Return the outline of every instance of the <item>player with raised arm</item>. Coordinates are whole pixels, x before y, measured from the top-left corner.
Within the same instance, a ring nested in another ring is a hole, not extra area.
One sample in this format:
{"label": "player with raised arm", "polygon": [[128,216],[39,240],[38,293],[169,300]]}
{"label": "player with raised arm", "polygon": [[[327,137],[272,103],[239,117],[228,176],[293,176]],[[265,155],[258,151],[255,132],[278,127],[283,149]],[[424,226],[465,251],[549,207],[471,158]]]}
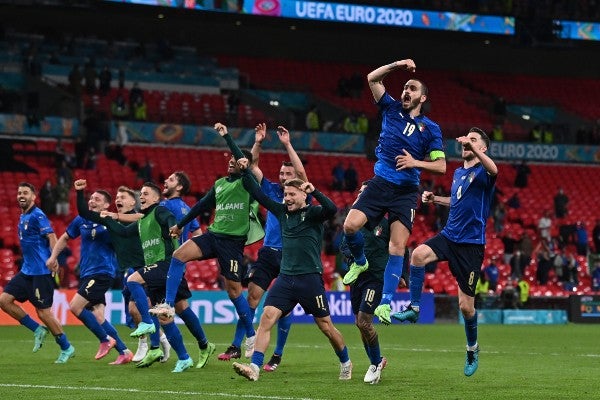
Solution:
{"label": "player with raised arm", "polygon": [[[70,310],[100,341],[99,348],[95,356],[96,361],[105,357],[114,346],[120,355],[111,364],[116,365],[128,363],[132,360],[133,354],[121,339],[115,327],[105,318],[106,292],[111,289],[117,276],[118,265],[110,234],[105,226],[97,224],[78,215],[73,220],[67,227],[65,233],[59,238],[46,263],[50,268],[54,268],[58,265],[57,258],[61,251],[66,247],[69,240],[81,237],[80,276],[79,289],[70,302]],[[109,193],[103,190],[96,190],[90,196],[88,202],[88,209],[98,213],[109,208],[112,199]]]}
{"label": "player with raised arm", "polygon": [[[258,258],[251,266],[248,273],[248,301],[253,315],[264,294],[280,271],[282,246],[281,229],[278,219],[268,210],[265,228],[265,236],[262,247],[258,250]],[[297,178],[307,181],[306,174],[302,162],[291,144],[289,131],[283,126],[277,126],[277,135],[287,152],[290,161],[284,161],[279,170],[279,182],[272,182],[265,177],[259,166],[260,149],[266,136],[266,123],[259,123],[255,129],[255,141],[251,150],[253,161],[250,170],[260,185],[261,191],[274,201],[283,203],[285,181]],[[272,357],[264,366],[264,371],[273,371],[280,365],[284,348],[291,325],[291,316],[287,315],[278,320],[277,341]],[[240,357],[240,347],[244,334],[244,326],[238,321],[233,343],[225,352],[219,355],[219,360],[227,360]],[[246,358],[251,356],[251,349],[247,349]]]}
{"label": "player with raised arm", "polygon": [[[165,303],[155,306],[153,312],[158,314],[170,312],[174,304],[174,297],[178,286],[184,274],[186,261],[217,258],[220,266],[221,273],[225,279],[225,288],[245,329],[246,341],[249,346],[253,343],[255,334],[250,308],[247,299],[243,296],[241,283],[243,276],[241,268],[243,256],[243,252],[250,230],[251,196],[242,186],[241,174],[236,161],[245,156],[240,150],[239,153],[234,153],[228,163],[228,176],[216,180],[213,186],[205,196],[193,206],[191,210],[180,220],[171,227],[171,233],[175,238],[181,236],[183,227],[205,210],[215,210],[215,216],[213,222],[203,234],[188,239],[174,252],[170,263],[166,285],[166,292]],[[225,125],[217,123],[214,128],[228,143],[232,142]],[[246,157],[252,158],[248,151]]]}
{"label": "player with raised arm", "polygon": [[386,90],[382,80],[391,72],[398,70],[413,72],[417,69],[412,59],[404,59],[378,68],[368,74],[368,83],[374,98],[382,113],[382,127],[376,152],[377,160],[374,167],[374,176],[365,190],[349,212],[344,223],[344,231],[349,248],[355,260],[343,280],[345,284],[350,284],[356,280],[359,274],[368,269],[368,263],[364,253],[364,240],[360,230],[366,223],[369,228],[375,227],[387,212],[390,226],[389,258],[385,269],[383,291],[381,303],[374,311],[382,323],[390,324],[391,301],[401,278],[406,244],[412,228],[418,197],[418,188],[421,170],[442,174],[446,172],[446,165],[441,130],[437,124],[422,114],[422,106],[427,101],[428,91],[424,83],[417,79],[410,79],[405,83],[401,100],[395,100]]}
{"label": "player with raised arm", "polygon": [[472,127],[466,136],[462,136],[456,139],[462,146],[463,165],[454,171],[450,197],[435,196],[432,192],[425,191],[422,195],[422,202],[449,206],[449,214],[447,223],[440,233],[417,247],[411,255],[410,280],[411,305],[404,311],[392,314],[392,318],[402,321],[416,322],[418,320],[425,265],[435,261],[448,261],[450,269],[459,286],[458,295],[459,307],[464,318],[464,324],[467,343],[467,349],[464,373],[468,377],[474,374],[478,367],[479,346],[477,340],[477,314],[475,308],[475,288],[479,278],[485,251],[485,237],[486,225],[494,192],[498,169],[492,159],[485,154],[489,146],[489,139],[482,129]]}
{"label": "player with raised arm", "polygon": [[[255,347],[250,364],[234,363],[233,368],[240,375],[251,381],[258,381],[259,372],[264,360],[264,353],[268,347],[271,329],[279,318],[290,313],[297,304],[301,305],[307,314],[312,314],[316,324],[328,339],[340,362],[339,380],[351,380],[352,366],[342,334],[338,331],[331,320],[327,298],[323,281],[321,255],[324,228],[323,223],[335,215],[337,208],[331,200],[315,188],[311,183],[296,179],[287,180],[284,184],[284,204],[274,201],[263,193],[251,174],[247,173],[243,177],[244,185],[260,203],[276,216],[280,224],[282,232],[282,250],[281,271],[267,295],[264,309],[257,332]],[[309,193],[321,204],[317,205],[307,204],[306,200]],[[243,170],[248,160],[240,160],[240,164]]]}

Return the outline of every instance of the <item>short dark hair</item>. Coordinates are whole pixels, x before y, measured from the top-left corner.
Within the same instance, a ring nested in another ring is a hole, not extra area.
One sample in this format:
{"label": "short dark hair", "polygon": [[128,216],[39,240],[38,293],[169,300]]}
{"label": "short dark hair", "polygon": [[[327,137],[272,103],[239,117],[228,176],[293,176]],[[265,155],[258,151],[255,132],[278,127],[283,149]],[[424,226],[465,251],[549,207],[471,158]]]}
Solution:
{"label": "short dark hair", "polygon": [[160,197],[162,193],[162,191],[158,185],[153,182],[149,181],[147,182],[146,182],[141,186],[150,188],[152,190]]}
{"label": "short dark hair", "polygon": [[34,185],[28,182],[20,182],[18,185],[18,187],[25,187],[29,188],[32,192],[34,194],[36,194],[36,189]]}
{"label": "short dark hair", "polygon": [[181,195],[186,195],[189,193],[191,186],[191,182],[189,176],[183,171],[177,171],[173,173],[177,178],[178,182],[178,184],[182,186],[182,188],[180,192]]}
{"label": "short dark hair", "polygon": [[284,183],[284,186],[290,186],[294,187],[298,189],[305,183],[302,179],[297,178],[293,178],[293,179],[286,180]]}
{"label": "short dark hair", "polygon": [[419,79],[414,79],[413,77],[413,80],[420,82],[421,86],[422,95],[428,96],[428,88],[426,84],[421,80]]}
{"label": "short dark hair", "polygon": [[109,193],[108,191],[101,189],[97,190],[95,192],[100,194],[101,195],[105,198],[105,202],[110,203],[112,202],[112,197]]}
{"label": "short dark hair", "polygon": [[123,192],[127,193],[135,199],[136,198],[135,191],[132,189],[126,186],[120,186],[117,190],[117,192]]}
{"label": "short dark hair", "polygon": [[289,167],[293,167],[293,163],[290,161],[282,161],[282,166]]}
{"label": "short dark hair", "polygon": [[472,132],[479,134],[486,146],[486,148],[489,148],[490,142],[490,140],[487,134],[480,128],[476,127],[473,127],[469,129],[469,133]]}

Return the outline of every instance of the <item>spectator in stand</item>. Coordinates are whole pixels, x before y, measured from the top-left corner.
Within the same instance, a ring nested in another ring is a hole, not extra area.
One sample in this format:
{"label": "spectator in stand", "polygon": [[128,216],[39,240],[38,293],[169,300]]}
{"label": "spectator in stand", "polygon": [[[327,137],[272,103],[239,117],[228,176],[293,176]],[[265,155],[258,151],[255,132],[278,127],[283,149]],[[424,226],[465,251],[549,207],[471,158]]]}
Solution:
{"label": "spectator in stand", "polygon": [[476,309],[484,308],[483,304],[488,295],[490,291],[489,282],[486,277],[485,274],[481,274],[478,280],[475,290],[475,305]]}
{"label": "spectator in stand", "polygon": [[67,160],[62,160],[61,165],[57,168],[56,173],[56,177],[57,183],[61,179],[62,179],[66,182],[68,186],[70,186],[72,182],[73,174],[72,170],[67,164]]}
{"label": "spectator in stand", "polygon": [[69,199],[70,183],[67,183],[65,179],[59,176],[57,184],[54,189],[54,196],[56,200],[55,210],[57,216],[69,217],[70,208]]}
{"label": "spectator in stand", "polygon": [[333,177],[332,185],[332,189],[335,190],[343,190],[344,188],[344,184],[345,170],[343,166],[343,163],[341,161],[336,164],[332,170],[332,179]]}
{"label": "spectator in stand", "polygon": [[540,126],[539,125],[535,125],[530,132],[530,142],[537,143],[542,143],[542,138],[543,132]]}
{"label": "spectator in stand", "polygon": [[[579,265],[574,255],[570,252],[563,257],[562,273],[560,277],[561,281],[570,284],[570,288],[572,288],[578,284],[578,271]],[[567,289],[567,285],[563,285],[564,288]]]}
{"label": "spectator in stand", "polygon": [[578,221],[576,225],[576,233],[575,231],[577,254],[581,256],[587,256],[588,250],[588,234],[584,224],[582,221]]}
{"label": "spectator in stand", "polygon": [[306,119],[305,123],[306,125],[306,129],[310,131],[318,131],[320,128],[320,120],[318,111],[317,106],[313,104],[306,115]]}
{"label": "spectator in stand", "polygon": [[347,115],[343,122],[343,131],[347,133],[357,133],[358,126],[357,123],[357,117],[355,113],[350,113],[352,114]]}
{"label": "spectator in stand", "polygon": [[552,130],[550,125],[544,125],[542,129],[542,143],[545,144],[553,144],[554,142],[554,133]]}
{"label": "spectator in stand", "polygon": [[137,180],[143,182],[152,182],[153,180],[153,167],[154,165],[151,160],[147,159],[144,165],[138,170],[137,175]]}
{"label": "spectator in stand", "polygon": [[549,277],[549,271],[553,266],[553,262],[555,257],[556,245],[555,241],[552,239],[547,240],[543,238],[537,247],[537,258],[538,264],[536,274],[537,280],[540,285],[546,285]]}
{"label": "spectator in stand", "polygon": [[92,63],[93,62],[87,62],[84,67],[83,75],[84,79],[85,89],[87,94],[91,94],[95,93],[96,89],[96,85],[97,73]]}
{"label": "spectator in stand", "polygon": [[522,160],[520,164],[513,166],[516,170],[516,174],[514,184],[515,187],[520,188],[526,188],[528,185],[528,177],[531,173],[531,168],[527,165],[525,160]]}
{"label": "spectator in stand", "polygon": [[554,202],[555,218],[564,218],[568,213],[567,207],[569,200],[568,196],[565,194],[563,188],[559,186],[558,191],[554,197]]}
{"label": "spectator in stand", "polygon": [[358,185],[358,174],[352,163],[350,161],[347,168],[344,173],[344,188],[346,191],[353,192],[357,189]]}
{"label": "spectator in stand", "polygon": [[112,74],[108,66],[106,65],[105,65],[99,74],[98,78],[99,80],[99,86],[100,94],[103,96],[107,95],[110,91],[112,78]]}
{"label": "spectator in stand", "polygon": [[69,86],[69,90],[76,95],[81,94],[81,90],[82,86],[81,84],[83,77],[81,72],[79,68],[79,64],[74,64],[74,65],[70,72],[68,76]]}
{"label": "spectator in stand", "polygon": [[485,276],[487,281],[489,285],[489,290],[496,291],[498,283],[499,274],[499,270],[496,264],[497,260],[497,256],[492,256],[490,262],[482,271]]}
{"label": "spectator in stand", "polygon": [[509,277],[505,286],[502,290],[500,295],[501,299],[501,309],[517,309],[519,300],[518,294],[515,285],[516,281]]}
{"label": "spectator in stand", "polygon": [[596,262],[595,267],[592,273],[592,290],[596,291],[600,291],[600,262]]}
{"label": "spectator in stand", "polygon": [[596,219],[596,223],[593,229],[592,233],[594,245],[594,249],[596,254],[600,254],[600,219]]}
{"label": "spectator in stand", "polygon": [[130,109],[123,96],[120,92],[115,99],[111,103],[111,113],[114,119],[127,119],[130,114]]}
{"label": "spectator in stand", "polygon": [[349,97],[350,95],[350,85],[349,81],[350,80],[343,76],[338,79],[337,89],[337,93],[339,97]]}
{"label": "spectator in stand", "polygon": [[516,192],[507,200],[506,205],[507,206],[514,209],[519,209],[520,207],[521,206],[519,197],[517,192]]}
{"label": "spectator in stand", "polygon": [[133,109],[134,105],[137,102],[141,100],[142,104],[144,100],[144,93],[142,89],[140,87],[138,82],[135,82],[132,87],[129,94],[129,103],[131,108]]}
{"label": "spectator in stand", "polygon": [[503,97],[497,97],[494,104],[493,111],[496,118],[497,123],[500,124],[504,123],[506,116],[507,111],[506,104],[506,103]]}
{"label": "spectator in stand", "polygon": [[507,230],[504,236],[501,237],[501,240],[504,246],[504,253],[503,260],[504,264],[509,264],[512,257],[514,253],[518,243],[514,236],[512,230]]}
{"label": "spectator in stand", "polygon": [[146,103],[143,98],[144,97],[136,97],[132,106],[133,118],[138,121],[146,121],[147,117],[147,107]]}
{"label": "spectator in stand", "polygon": [[364,135],[367,135],[369,131],[369,121],[365,113],[362,112],[358,115],[357,120],[357,133]]}
{"label": "spectator in stand", "polygon": [[500,233],[503,229],[504,225],[504,222],[506,218],[506,211],[505,204],[499,201],[494,209],[493,215],[494,223],[494,230],[496,233]]}
{"label": "spectator in stand", "polygon": [[357,99],[361,97],[364,89],[364,77],[360,74],[358,72],[354,72],[351,76],[348,81],[349,93],[351,97]]}
{"label": "spectator in stand", "polygon": [[84,164],[83,168],[87,170],[95,170],[96,166],[97,157],[95,147],[90,147],[86,153],[85,157],[84,158]]}
{"label": "spectator in stand", "polygon": [[504,135],[502,125],[498,124],[496,124],[493,129],[492,132],[492,140],[497,141],[495,142],[500,142],[504,141]]}
{"label": "spectator in stand", "polygon": [[120,67],[118,71],[118,85],[119,89],[124,89],[125,81],[125,71],[123,67]]}
{"label": "spectator in stand", "polygon": [[539,219],[538,224],[538,229],[540,237],[547,240],[551,240],[551,236],[552,222],[550,210],[544,210],[543,216]]}
{"label": "spectator in stand", "polygon": [[516,279],[521,277],[524,275],[524,271],[527,265],[525,256],[522,254],[521,250],[516,250],[510,259],[508,264],[510,265],[511,269],[511,277]]}
{"label": "spectator in stand", "polygon": [[524,267],[523,270],[530,264],[533,251],[533,242],[531,237],[527,231],[523,231],[519,244],[519,246],[521,253],[524,258],[523,263]]}
{"label": "spectator in stand", "polygon": [[519,303],[519,307],[522,308],[526,308],[529,297],[530,286],[529,284],[525,279],[521,278],[518,282]]}
{"label": "spectator in stand", "polygon": [[53,187],[50,179],[47,179],[44,184],[41,188],[39,193],[40,199],[40,207],[43,212],[48,216],[55,214],[56,205],[56,201]]}

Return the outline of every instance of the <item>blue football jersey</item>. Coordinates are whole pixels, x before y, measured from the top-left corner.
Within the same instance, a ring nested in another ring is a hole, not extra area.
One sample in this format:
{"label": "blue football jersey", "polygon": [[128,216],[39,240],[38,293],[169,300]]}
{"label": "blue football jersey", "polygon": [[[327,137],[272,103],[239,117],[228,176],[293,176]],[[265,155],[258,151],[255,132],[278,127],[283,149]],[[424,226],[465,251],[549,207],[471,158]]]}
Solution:
{"label": "blue football jersey", "polygon": [[[282,248],[282,239],[281,228],[277,217],[269,211],[267,213],[267,219],[265,229],[265,235],[263,243],[264,246],[280,249]],[[283,203],[284,193],[279,183],[272,182],[265,178],[262,179],[261,186],[262,192],[275,202]]]}
{"label": "blue football jersey", "polygon": [[382,116],[382,128],[375,153],[377,158],[374,168],[375,174],[391,182],[401,185],[418,185],[420,180],[420,169],[411,168],[400,171],[396,171],[396,156],[404,154],[403,149],[411,154],[414,159],[422,161],[433,151],[443,151],[442,131],[438,125],[424,115],[419,115],[413,119],[402,107],[402,103],[394,99],[386,92],[381,98],[378,103]]}
{"label": "blue football jersey", "polygon": [[42,210],[34,205],[27,213],[21,214],[18,226],[18,231],[23,260],[21,272],[27,275],[44,275],[52,273],[46,266],[46,262],[52,253],[49,245],[48,234],[54,233],[49,220]]}
{"label": "blue football jersey", "polygon": [[[165,207],[175,216],[176,221],[180,221],[185,215],[187,215],[190,209],[189,205],[179,197],[175,197],[177,198],[165,199],[158,204]],[[200,224],[195,217],[190,223],[186,224],[183,228],[181,236],[179,238],[179,245],[183,244],[189,237],[190,233],[195,231],[200,228]]]}
{"label": "blue football jersey", "polygon": [[460,243],[485,244],[485,237],[486,223],[489,216],[497,176],[488,174],[482,164],[480,163],[467,169],[461,167],[457,168],[454,174],[452,183],[449,216],[446,224],[442,231],[443,235],[453,242]]}
{"label": "blue football jersey", "polygon": [[94,275],[105,274],[115,276],[118,269],[116,257],[112,244],[109,232],[105,226],[86,220],[78,215],[69,225],[66,230],[67,233],[70,238],[76,238],[81,236],[81,251],[79,268],[81,278]]}

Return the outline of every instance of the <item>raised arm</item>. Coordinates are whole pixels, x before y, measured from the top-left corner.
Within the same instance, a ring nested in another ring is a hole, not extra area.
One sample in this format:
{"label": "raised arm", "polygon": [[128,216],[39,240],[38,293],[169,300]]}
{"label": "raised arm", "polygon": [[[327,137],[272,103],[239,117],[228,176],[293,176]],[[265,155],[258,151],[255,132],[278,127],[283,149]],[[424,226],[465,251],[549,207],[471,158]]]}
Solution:
{"label": "raised arm", "polygon": [[240,160],[238,159],[245,157],[241,150],[233,140],[229,134],[227,128],[224,124],[220,123],[216,123],[214,128],[219,134],[221,136],[225,139],[235,159],[236,160]]}
{"label": "raised arm", "polygon": [[252,173],[258,182],[262,182],[264,175],[262,171],[259,167],[260,150],[261,150],[262,143],[266,136],[266,123],[259,123],[255,128],[255,141],[251,150],[251,152],[253,159],[250,169]]}
{"label": "raised arm", "polygon": [[243,168],[242,182],[245,190],[249,192],[251,196],[259,202],[263,206],[272,213],[277,216],[285,212],[286,207],[284,204],[276,202],[271,199],[262,192],[260,187],[254,178],[252,174],[247,171],[247,170]]}
{"label": "raised arm", "polygon": [[494,176],[498,175],[498,168],[494,162],[491,158],[487,156],[482,149],[472,145],[471,140],[466,136],[462,136],[458,138],[457,137],[457,141],[466,148],[472,151],[474,155],[478,158],[484,168],[485,168],[489,175]]}
{"label": "raised arm", "polygon": [[206,194],[203,198],[198,201],[189,211],[176,225],[179,230],[181,230],[190,222],[197,217],[206,209],[213,209],[216,205],[215,192],[214,185]]}
{"label": "raised arm", "polygon": [[287,152],[293,167],[295,170],[298,178],[304,181],[308,181],[305,169],[302,162],[300,158],[293,147],[291,143],[289,131],[283,126],[278,126],[277,131],[278,136],[280,141],[283,145]]}
{"label": "raised arm", "polygon": [[333,201],[328,197],[315,188],[313,184],[309,182],[305,182],[300,188],[308,194],[312,194],[314,198],[318,201],[321,206],[320,218],[325,221],[331,218],[335,215],[337,211],[337,207]]}
{"label": "raised arm", "polygon": [[396,61],[380,67],[370,72],[367,76],[368,83],[375,101],[378,102],[384,94],[386,90],[383,84],[383,79],[391,72],[397,70],[405,70],[411,72],[415,72],[416,66],[412,59],[404,59],[406,60]]}

